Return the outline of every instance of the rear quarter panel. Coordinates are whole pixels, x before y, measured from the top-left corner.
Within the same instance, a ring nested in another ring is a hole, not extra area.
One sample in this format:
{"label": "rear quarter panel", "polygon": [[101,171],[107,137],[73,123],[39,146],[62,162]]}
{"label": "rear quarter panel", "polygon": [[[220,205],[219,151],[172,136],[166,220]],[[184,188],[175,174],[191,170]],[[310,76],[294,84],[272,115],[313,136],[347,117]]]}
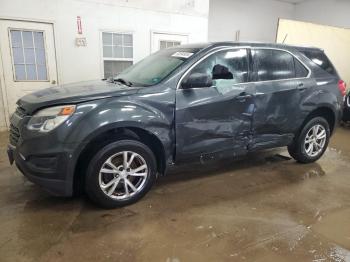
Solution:
{"label": "rear quarter panel", "polygon": [[306,88],[307,89],[300,90],[300,117],[297,122],[295,126],[299,129],[305,120],[311,112],[319,108],[328,108],[332,110],[334,114],[336,119],[335,124],[341,119],[343,103],[343,98],[338,88],[339,75],[332,75],[322,69],[303,54],[294,49],[295,55],[311,70],[311,74],[309,78],[306,78],[301,80]]}
{"label": "rear quarter panel", "polygon": [[319,108],[326,108],[331,109],[334,114],[335,118],[335,124],[339,121],[341,117],[342,105],[342,98],[339,91],[337,87],[338,78],[331,76],[333,77],[323,77],[306,79],[304,83],[308,88],[301,92],[300,108],[301,112],[301,116],[298,122],[297,127],[301,126],[302,124],[311,112]]}

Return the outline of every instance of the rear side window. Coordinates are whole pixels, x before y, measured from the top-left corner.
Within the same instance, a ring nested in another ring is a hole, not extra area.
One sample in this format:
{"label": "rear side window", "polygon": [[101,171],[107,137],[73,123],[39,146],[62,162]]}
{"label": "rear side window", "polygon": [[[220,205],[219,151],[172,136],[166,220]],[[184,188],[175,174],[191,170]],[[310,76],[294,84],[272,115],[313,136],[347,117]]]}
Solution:
{"label": "rear side window", "polygon": [[315,64],[327,72],[333,75],[337,75],[336,71],[332,64],[328,58],[323,51],[313,50],[305,50],[300,52],[302,53],[307,57]]}
{"label": "rear side window", "polygon": [[307,77],[307,76],[309,72],[305,67],[298,59],[294,58],[295,74],[296,77],[299,78]]}
{"label": "rear side window", "polygon": [[295,78],[294,57],[287,52],[282,51],[278,50],[268,49],[256,49],[252,50],[255,67],[257,74],[258,81],[267,81],[284,79]]}

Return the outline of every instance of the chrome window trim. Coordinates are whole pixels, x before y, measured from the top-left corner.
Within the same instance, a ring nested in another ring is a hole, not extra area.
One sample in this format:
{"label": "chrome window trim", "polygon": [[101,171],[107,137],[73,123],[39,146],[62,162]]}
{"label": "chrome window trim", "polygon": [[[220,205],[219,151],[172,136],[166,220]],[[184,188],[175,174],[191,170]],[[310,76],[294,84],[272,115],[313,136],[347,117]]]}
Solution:
{"label": "chrome window trim", "polygon": [[[233,85],[251,84],[256,83],[276,82],[276,81],[297,80],[310,78],[312,72],[308,66],[291,52],[287,50],[279,48],[267,47],[260,47],[242,46],[238,46],[232,47],[226,46],[219,49],[213,51],[207,54],[201,58],[187,69],[185,73],[182,75],[177,84],[176,89],[176,90],[180,89],[181,83],[182,81],[193,68],[200,63],[205,59],[211,55],[221,51],[236,49],[247,49],[254,50],[258,49],[269,50],[273,50],[282,51],[290,54],[291,55],[301,63],[308,71],[308,75],[305,77],[300,77],[281,79],[274,80],[256,81],[246,82],[234,84]],[[200,88],[196,88],[194,89],[198,89]]]}

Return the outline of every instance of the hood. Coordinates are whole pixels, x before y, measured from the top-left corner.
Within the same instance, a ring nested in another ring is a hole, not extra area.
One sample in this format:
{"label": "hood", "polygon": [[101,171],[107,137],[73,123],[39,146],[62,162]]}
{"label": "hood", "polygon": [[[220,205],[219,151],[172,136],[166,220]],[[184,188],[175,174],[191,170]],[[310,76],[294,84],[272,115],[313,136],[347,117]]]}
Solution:
{"label": "hood", "polygon": [[23,108],[29,115],[40,108],[62,104],[72,104],[115,96],[129,95],[137,92],[140,87],[130,87],[117,83],[112,83],[101,80],[92,81],[82,82],[57,86],[44,89],[26,95],[18,100],[17,104]]}

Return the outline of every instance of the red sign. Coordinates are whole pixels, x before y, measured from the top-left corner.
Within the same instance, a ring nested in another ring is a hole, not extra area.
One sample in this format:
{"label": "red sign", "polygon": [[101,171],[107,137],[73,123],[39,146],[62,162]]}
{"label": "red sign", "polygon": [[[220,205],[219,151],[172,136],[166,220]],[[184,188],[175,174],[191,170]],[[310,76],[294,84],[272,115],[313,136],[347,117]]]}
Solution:
{"label": "red sign", "polygon": [[77,16],[77,24],[78,34],[82,34],[82,30],[81,17],[79,16]]}

